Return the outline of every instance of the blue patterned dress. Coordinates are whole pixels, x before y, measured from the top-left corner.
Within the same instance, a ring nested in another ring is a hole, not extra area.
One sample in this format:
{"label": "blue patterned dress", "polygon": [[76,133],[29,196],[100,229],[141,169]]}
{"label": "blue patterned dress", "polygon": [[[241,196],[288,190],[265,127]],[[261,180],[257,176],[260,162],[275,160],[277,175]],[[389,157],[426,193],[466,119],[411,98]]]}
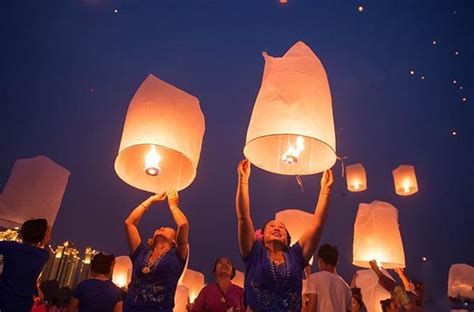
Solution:
{"label": "blue patterned dress", "polygon": [[185,261],[181,260],[177,252],[176,248],[172,248],[170,251],[163,255],[149,271],[143,272],[151,252],[144,244],[140,244],[130,257],[132,261],[133,265],[132,279],[128,287],[128,292],[125,298],[124,307],[124,312],[172,311],[174,306],[174,297],[178,281],[183,271],[185,265]]}
{"label": "blue patterned dress", "polygon": [[303,257],[301,246],[297,243],[288,248],[284,253],[285,263],[277,266],[271,263],[262,241],[256,241],[249,256],[243,258],[246,270],[245,275],[245,302],[252,310],[262,312],[270,311],[277,312],[300,311],[302,303],[302,280],[304,268],[307,264]]}

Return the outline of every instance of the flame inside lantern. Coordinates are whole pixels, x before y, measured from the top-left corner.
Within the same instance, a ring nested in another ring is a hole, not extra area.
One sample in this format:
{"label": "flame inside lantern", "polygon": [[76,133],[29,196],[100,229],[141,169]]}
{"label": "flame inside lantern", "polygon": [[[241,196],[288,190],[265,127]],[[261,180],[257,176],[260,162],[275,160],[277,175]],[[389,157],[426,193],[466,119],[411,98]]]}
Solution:
{"label": "flame inside lantern", "polygon": [[304,149],[305,148],[304,143],[304,139],[302,136],[298,136],[296,140],[296,145],[289,144],[287,151],[283,154],[281,158],[285,163],[290,165],[298,162],[298,158],[300,154]]}
{"label": "flame inside lantern", "polygon": [[161,169],[160,170],[159,164],[161,160],[161,158],[156,151],[156,149],[154,145],[152,145],[149,152],[148,153],[145,158],[145,171],[148,175],[152,176],[156,176],[160,173]]}

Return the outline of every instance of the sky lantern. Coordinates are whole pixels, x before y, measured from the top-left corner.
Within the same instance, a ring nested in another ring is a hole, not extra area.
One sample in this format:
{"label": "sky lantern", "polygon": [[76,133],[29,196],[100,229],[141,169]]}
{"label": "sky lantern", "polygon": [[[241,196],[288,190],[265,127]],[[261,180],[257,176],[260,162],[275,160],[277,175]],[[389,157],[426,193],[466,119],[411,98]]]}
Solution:
{"label": "sky lantern", "polygon": [[137,90],[129,105],[125,120],[119,151],[115,161],[115,171],[120,178],[130,185],[149,192],[158,193],[173,189],[182,190],[191,184],[195,177],[199,161],[205,126],[204,116],[202,112],[197,98],[161,80],[153,75],[149,75]]}
{"label": "sky lantern", "polygon": [[244,288],[245,274],[243,272],[236,270],[236,274],[234,278],[232,279],[232,283],[242,288]]}
{"label": "sky lantern", "polygon": [[380,201],[374,201],[369,204],[363,203],[359,204],[359,207],[354,225],[353,256],[353,264],[360,267],[370,268],[369,261],[376,260],[378,265],[386,269],[401,268],[405,268],[405,260],[404,249],[398,222],[398,212],[396,208],[388,203]]}
{"label": "sky lantern", "polygon": [[283,57],[273,57],[264,52],[265,65],[261,87],[254,106],[248,129],[244,151],[245,156],[257,167],[273,173],[288,175],[307,175],[321,172],[332,167],[336,160],[336,144],[331,95],[327,75],[321,62],[311,49],[304,43],[300,41],[291,47]]}
{"label": "sky lantern", "polygon": [[115,264],[112,276],[112,280],[114,284],[121,288],[127,287],[131,280],[132,272],[132,263],[129,256],[119,256],[115,258]]}
{"label": "sky lantern", "polygon": [[[308,228],[311,224],[313,214],[301,210],[295,209],[288,209],[280,211],[275,214],[275,219],[284,223],[291,236],[291,243],[293,244],[297,242]],[[312,264],[313,260],[313,256],[308,263]]]}
{"label": "sky lantern", "polygon": [[189,297],[189,290],[186,286],[182,285],[178,285],[176,289],[174,300],[175,304],[173,311],[176,312],[186,312],[188,311],[186,307],[188,303]]}
{"label": "sky lantern", "polygon": [[345,171],[346,175],[347,189],[352,192],[359,192],[363,191],[367,189],[367,180],[366,173],[365,169],[362,164],[358,163],[352,165],[346,166]]}
{"label": "sky lantern", "polygon": [[[380,301],[391,298],[390,292],[383,288],[379,283],[379,279],[375,272],[371,269],[364,270],[357,270],[355,277],[355,287],[360,288],[362,295],[362,299],[367,310],[367,312],[382,312]],[[391,275],[385,270],[381,269],[382,273],[390,279],[395,281]]]}
{"label": "sky lantern", "polygon": [[205,279],[204,275],[200,272],[192,270],[188,268],[187,267],[182,283],[182,285],[186,286],[189,290],[189,297],[191,304],[196,299],[198,295],[201,290],[205,285]]}
{"label": "sky lantern", "polygon": [[467,299],[474,300],[474,267],[466,264],[453,264],[450,268],[449,272],[448,281],[448,297]]}
{"label": "sky lantern", "polygon": [[11,228],[19,226],[24,222],[33,218],[43,218],[47,220],[49,225],[54,225],[57,214],[62,202],[63,196],[68,183],[70,172],[47,157],[42,155],[27,159],[18,159],[13,166],[11,173],[5,186],[0,196],[0,226],[7,228]]}
{"label": "sky lantern", "polygon": [[392,171],[393,176],[394,180],[395,190],[396,194],[403,196],[408,196],[413,194],[418,191],[418,186],[414,166],[408,165],[401,165]]}

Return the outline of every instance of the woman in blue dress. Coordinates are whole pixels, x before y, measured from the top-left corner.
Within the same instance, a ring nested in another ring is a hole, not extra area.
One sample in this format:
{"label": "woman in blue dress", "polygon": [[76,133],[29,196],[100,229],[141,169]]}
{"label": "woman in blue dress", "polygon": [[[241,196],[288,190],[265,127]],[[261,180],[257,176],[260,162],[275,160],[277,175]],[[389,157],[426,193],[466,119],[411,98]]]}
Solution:
{"label": "woman in blue dress", "polygon": [[[186,217],[179,207],[179,197],[176,191],[151,196],[134,209],[125,222],[126,233],[131,252],[130,258],[133,264],[132,277],[124,303],[124,312],[172,311],[174,306],[174,297],[178,281],[183,271],[188,253],[188,231],[189,225]],[[166,197],[168,199],[169,209],[177,226],[177,231],[169,227],[160,227],[155,231],[150,243],[142,241],[137,226],[140,220],[153,204],[163,201]]]}
{"label": "woman in blue dress", "polygon": [[312,220],[311,225],[297,243],[291,245],[291,238],[284,224],[275,220],[268,221],[262,228],[263,239],[260,241],[256,239],[254,226],[250,214],[249,187],[249,178],[252,166],[248,160],[242,160],[238,166],[238,185],[236,197],[236,210],[238,221],[238,236],[240,252],[245,265],[245,283],[244,296],[248,311],[257,311],[262,312],[271,311],[275,312],[284,311],[301,311],[302,299],[302,278],[304,269],[313,255],[318,245],[328,212],[329,197],[334,180],[331,170],[325,171],[322,176],[319,197]]}

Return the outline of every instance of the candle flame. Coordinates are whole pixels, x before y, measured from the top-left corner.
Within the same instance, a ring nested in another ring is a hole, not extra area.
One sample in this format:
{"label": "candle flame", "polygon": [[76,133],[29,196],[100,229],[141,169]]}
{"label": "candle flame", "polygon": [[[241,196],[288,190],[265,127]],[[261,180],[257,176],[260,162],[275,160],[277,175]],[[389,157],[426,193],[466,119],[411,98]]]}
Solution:
{"label": "candle flame", "polygon": [[148,153],[145,158],[145,171],[148,175],[153,176],[154,176],[158,175],[161,169],[160,170],[159,164],[161,160],[161,158],[156,151],[156,149],[154,145],[152,145],[149,152]]}
{"label": "candle flame", "polygon": [[119,274],[121,275],[116,275],[113,279],[113,281],[117,286],[121,288],[126,286],[127,284],[127,277],[123,274]]}
{"label": "candle flame", "polygon": [[302,136],[298,136],[300,137],[297,137],[295,146],[291,144],[289,144],[287,151],[283,154],[281,158],[285,163],[289,164],[293,164],[298,162],[298,158],[300,154],[304,149],[305,147],[304,143],[304,139]]}
{"label": "candle flame", "polygon": [[354,191],[355,190],[361,189],[360,188],[360,183],[357,181],[356,180],[353,184]]}
{"label": "candle flame", "polygon": [[405,180],[403,184],[404,193],[409,193],[410,189],[410,182],[407,180]]}

